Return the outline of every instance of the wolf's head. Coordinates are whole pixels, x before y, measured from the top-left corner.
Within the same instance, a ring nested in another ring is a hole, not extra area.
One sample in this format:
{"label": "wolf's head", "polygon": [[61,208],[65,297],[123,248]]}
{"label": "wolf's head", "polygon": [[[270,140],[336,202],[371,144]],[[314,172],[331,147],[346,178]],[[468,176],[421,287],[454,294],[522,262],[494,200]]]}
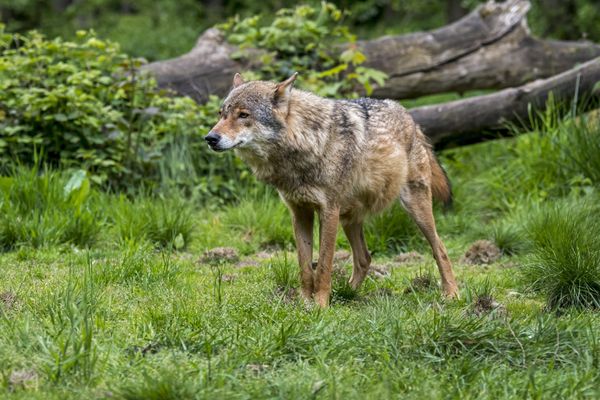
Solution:
{"label": "wolf's head", "polygon": [[289,99],[293,83],[296,78],[297,72],[283,82],[278,83],[263,81],[257,81],[245,82],[239,73],[235,75],[233,81],[233,88],[223,103],[220,109],[220,119],[204,139],[212,150],[219,151],[225,151],[236,147],[245,148],[258,148],[267,143],[274,141],[285,127],[285,120],[289,107]]}

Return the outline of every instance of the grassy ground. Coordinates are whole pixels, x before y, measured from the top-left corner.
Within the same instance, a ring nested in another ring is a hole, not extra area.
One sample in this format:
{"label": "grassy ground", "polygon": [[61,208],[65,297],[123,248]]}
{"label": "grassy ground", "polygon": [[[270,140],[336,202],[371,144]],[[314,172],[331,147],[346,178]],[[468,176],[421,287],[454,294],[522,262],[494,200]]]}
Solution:
{"label": "grassy ground", "polygon": [[[380,273],[372,275],[357,294],[344,284],[351,267],[343,258],[338,261],[332,305],[328,310],[307,309],[294,295],[298,282],[289,215],[278,199],[266,188],[251,192],[235,206],[219,210],[199,208],[181,198],[122,197],[96,192],[83,176],[18,169],[0,181],[0,306],[0,398],[101,398],[150,399],[217,398],[599,398],[600,316],[597,311],[600,299],[598,200],[599,169],[584,160],[600,142],[598,131],[572,121],[559,122],[548,114],[531,134],[443,153],[442,159],[454,184],[456,199],[454,211],[436,213],[439,231],[449,250],[461,288],[461,300],[443,301],[437,287],[438,275],[426,244],[398,206],[371,221],[366,235]],[[502,250],[502,257],[488,265],[469,265],[461,258],[473,241],[488,238]],[[233,247],[238,253],[204,258],[204,251],[219,246]],[[400,263],[397,254],[415,249],[425,256]],[[340,234],[339,247],[348,248]]]}

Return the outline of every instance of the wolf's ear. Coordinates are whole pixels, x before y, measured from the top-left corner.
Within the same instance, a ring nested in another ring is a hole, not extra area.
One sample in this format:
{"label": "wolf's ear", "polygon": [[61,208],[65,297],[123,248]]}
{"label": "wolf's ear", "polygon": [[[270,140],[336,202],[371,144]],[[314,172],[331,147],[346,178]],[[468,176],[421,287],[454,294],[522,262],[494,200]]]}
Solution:
{"label": "wolf's ear", "polygon": [[277,103],[282,102],[287,102],[287,99],[292,89],[293,83],[298,75],[296,71],[294,74],[285,80],[277,84],[275,90],[275,99]]}
{"label": "wolf's ear", "polygon": [[241,74],[237,73],[234,75],[233,82],[233,87],[235,88],[245,83],[245,82]]}

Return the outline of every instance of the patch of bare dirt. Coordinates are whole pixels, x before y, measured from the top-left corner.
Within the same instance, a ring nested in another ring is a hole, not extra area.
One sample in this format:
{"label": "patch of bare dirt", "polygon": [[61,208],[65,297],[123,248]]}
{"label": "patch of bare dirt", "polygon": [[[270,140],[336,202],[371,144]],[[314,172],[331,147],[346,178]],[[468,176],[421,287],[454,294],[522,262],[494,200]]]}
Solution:
{"label": "patch of bare dirt", "polygon": [[415,251],[410,251],[412,252],[401,253],[397,255],[394,259],[394,262],[401,264],[406,264],[419,263],[423,261],[424,261],[425,257],[421,254]]}
{"label": "patch of bare dirt", "polygon": [[472,308],[474,314],[480,317],[489,314],[493,312],[498,316],[506,316],[507,312],[506,307],[500,303],[495,300],[492,296],[488,295],[477,296]]}
{"label": "patch of bare dirt", "polygon": [[474,242],[461,259],[461,263],[471,265],[481,265],[490,264],[496,261],[500,258],[501,254],[501,250],[492,242],[488,240],[479,240]]}
{"label": "patch of bare dirt", "polygon": [[430,274],[424,274],[414,277],[411,281],[410,286],[405,289],[404,293],[408,294],[409,293],[415,293],[426,292],[433,289],[437,288],[438,285],[436,279]]}
{"label": "patch of bare dirt", "polygon": [[18,303],[17,296],[14,292],[9,291],[5,291],[5,292],[0,293],[0,304],[3,310],[7,311],[11,311],[15,309]]}
{"label": "patch of bare dirt", "polygon": [[38,376],[36,372],[32,370],[13,370],[8,379],[9,388],[13,391],[17,389],[25,389],[32,388],[36,383]]}
{"label": "patch of bare dirt", "polygon": [[206,251],[203,255],[200,260],[202,263],[206,263],[213,264],[222,262],[233,263],[239,261],[239,255],[238,251],[234,248],[228,247],[218,247]]}

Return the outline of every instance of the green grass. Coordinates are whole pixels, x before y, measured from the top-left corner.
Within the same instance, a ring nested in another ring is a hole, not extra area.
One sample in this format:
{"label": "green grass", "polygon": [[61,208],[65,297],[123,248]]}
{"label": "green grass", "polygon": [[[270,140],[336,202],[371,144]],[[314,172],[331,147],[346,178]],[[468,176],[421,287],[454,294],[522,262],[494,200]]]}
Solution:
{"label": "green grass", "polygon": [[557,205],[541,209],[530,222],[529,231],[534,248],[523,270],[525,276],[534,289],[546,294],[548,306],[553,309],[562,309],[568,307],[589,308],[596,309],[600,308],[600,211],[596,198],[593,204],[580,201]]}
{"label": "green grass", "polygon": [[[391,265],[389,277],[368,276],[361,290],[353,291],[347,284],[351,266],[349,261],[336,267],[331,308],[324,310],[306,307],[295,294],[299,277],[289,213],[270,190],[257,190],[235,204],[222,208],[200,207],[175,195],[168,197],[145,195],[131,198],[105,194],[87,186],[82,174],[18,169],[0,180],[0,365],[0,398],[47,399],[344,398],[484,399],[515,398],[596,398],[600,396],[600,353],[598,301],[598,184],[593,163],[582,165],[573,154],[595,145],[593,134],[577,139],[574,123],[548,120],[530,134],[445,152],[441,157],[455,186],[455,210],[435,213],[439,232],[447,247],[460,285],[461,299],[447,302],[439,293],[439,276],[424,239],[399,206],[369,221],[366,235],[377,265]],[[492,239],[504,253],[494,265],[461,265],[460,257],[476,239]],[[205,250],[219,246],[235,247],[243,262],[202,263],[199,259]],[[416,249],[426,255],[422,261],[398,265],[392,261],[397,252]],[[493,310],[481,305],[495,303]],[[348,247],[341,235],[339,244]]]}

